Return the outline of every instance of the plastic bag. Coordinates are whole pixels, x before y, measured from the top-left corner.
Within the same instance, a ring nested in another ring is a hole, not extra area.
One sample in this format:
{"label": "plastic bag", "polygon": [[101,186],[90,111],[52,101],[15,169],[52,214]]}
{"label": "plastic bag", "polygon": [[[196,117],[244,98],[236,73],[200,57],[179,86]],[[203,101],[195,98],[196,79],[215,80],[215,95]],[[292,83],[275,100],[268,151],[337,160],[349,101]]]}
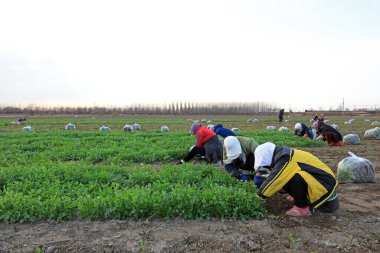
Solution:
{"label": "plastic bag", "polygon": [[141,130],[142,128],[140,124],[134,123],[136,124],[132,125],[134,131],[137,130]]}
{"label": "plastic bag", "polygon": [[267,130],[273,131],[277,129],[276,128],[275,126],[267,126]]}
{"label": "plastic bag", "polygon": [[339,162],[337,170],[337,177],[339,181],[352,182],[362,183],[367,182],[373,182],[375,177],[375,170],[373,164],[368,160],[364,158],[358,157],[351,152],[347,152],[352,156],[344,159]]}
{"label": "plastic bag", "polygon": [[354,134],[348,134],[343,137],[343,143],[346,145],[356,145],[360,144],[360,139],[358,135]]}
{"label": "plastic bag", "polygon": [[281,131],[285,131],[286,132],[290,130],[286,127],[282,126],[277,130]]}
{"label": "plastic bag", "polygon": [[110,128],[105,126],[103,126],[98,129],[101,131],[110,131]]}
{"label": "plastic bag", "polygon": [[168,126],[164,125],[161,127],[161,132],[169,132],[169,130]]}
{"label": "plastic bag", "polygon": [[369,138],[380,139],[380,129],[379,127],[375,127],[377,128],[370,129],[365,132],[364,135],[365,138]]}
{"label": "plastic bag", "polygon": [[65,128],[67,129],[65,130],[75,130],[75,124],[69,123],[68,123]]}
{"label": "plastic bag", "polygon": [[129,132],[133,131],[133,127],[130,125],[126,124],[123,128],[123,129],[125,132]]}
{"label": "plastic bag", "polygon": [[24,127],[23,126],[22,131],[33,131],[33,128],[29,125]]}

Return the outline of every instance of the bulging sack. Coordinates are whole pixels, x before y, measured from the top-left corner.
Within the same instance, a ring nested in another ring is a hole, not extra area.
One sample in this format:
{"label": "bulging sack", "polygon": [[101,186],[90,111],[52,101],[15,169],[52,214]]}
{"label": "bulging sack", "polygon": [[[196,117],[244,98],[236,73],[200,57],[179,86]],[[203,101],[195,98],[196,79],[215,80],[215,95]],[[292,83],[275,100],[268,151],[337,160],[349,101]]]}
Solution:
{"label": "bulging sack", "polygon": [[364,183],[365,182],[373,182],[375,177],[375,169],[372,163],[368,160],[362,157],[358,157],[351,152],[347,152],[352,156],[344,159],[339,162],[337,172],[337,177],[339,181],[348,182]]}
{"label": "bulging sack", "polygon": [[365,132],[364,135],[365,138],[369,138],[380,139],[380,129],[379,127],[375,127],[377,128],[370,129]]}
{"label": "bulging sack", "polygon": [[360,144],[360,139],[358,135],[354,134],[348,134],[343,137],[343,141],[345,145],[356,145]]}

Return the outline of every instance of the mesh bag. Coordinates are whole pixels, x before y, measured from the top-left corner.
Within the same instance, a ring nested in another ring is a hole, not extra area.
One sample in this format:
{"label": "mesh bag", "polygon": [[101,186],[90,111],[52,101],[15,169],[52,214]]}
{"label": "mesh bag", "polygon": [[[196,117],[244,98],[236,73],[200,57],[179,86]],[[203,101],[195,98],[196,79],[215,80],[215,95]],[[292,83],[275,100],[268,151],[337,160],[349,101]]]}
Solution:
{"label": "mesh bag", "polygon": [[337,172],[337,177],[339,181],[348,182],[364,183],[365,182],[373,182],[375,177],[375,170],[373,164],[368,160],[364,158],[358,157],[352,153],[348,152],[351,156],[344,159],[339,162]]}
{"label": "mesh bag", "polygon": [[346,145],[356,145],[360,144],[360,139],[358,135],[354,134],[348,134],[343,137],[343,143]]}
{"label": "mesh bag", "polygon": [[126,124],[123,128],[124,131],[127,132],[132,132],[133,131],[133,127],[130,125]]}
{"label": "mesh bag", "polygon": [[68,123],[65,128],[67,129],[65,130],[75,130],[75,125],[71,123]]}
{"label": "mesh bag", "polygon": [[31,131],[34,129],[30,126],[26,126],[22,128],[22,131]]}
{"label": "mesh bag", "polygon": [[169,132],[169,130],[168,126],[165,125],[161,127],[161,132]]}
{"label": "mesh bag", "polygon": [[380,129],[379,127],[375,127],[377,128],[370,129],[365,132],[364,135],[365,138],[369,138],[380,139]]}
{"label": "mesh bag", "polygon": [[141,130],[142,129],[140,124],[135,123],[135,124],[132,125],[134,131],[135,130]]}
{"label": "mesh bag", "polygon": [[101,126],[99,130],[102,131],[110,131],[110,128],[105,126],[102,126],[102,128]]}

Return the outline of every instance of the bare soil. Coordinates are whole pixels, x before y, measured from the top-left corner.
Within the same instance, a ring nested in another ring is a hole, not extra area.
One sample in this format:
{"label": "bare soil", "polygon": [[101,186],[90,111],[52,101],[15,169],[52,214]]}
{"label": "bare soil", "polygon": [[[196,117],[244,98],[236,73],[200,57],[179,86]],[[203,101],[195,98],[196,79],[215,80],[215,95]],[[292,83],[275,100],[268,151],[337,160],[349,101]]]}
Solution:
{"label": "bare soil", "polygon": [[116,220],[100,222],[74,221],[60,223],[52,222],[42,222],[22,224],[0,224],[0,252],[153,252],[320,252],[380,252],[380,172],[380,141],[372,140],[364,140],[362,144],[355,146],[315,148],[304,149],[314,154],[336,171],[338,162],[347,156],[347,151],[352,151],[356,154],[371,160],[377,169],[376,179],[374,183],[357,184],[353,183],[343,183],[339,185],[338,190],[340,201],[340,208],[336,213],[326,214],[316,211],[310,217],[300,218],[288,217],[283,213],[292,206],[285,199],[285,195],[277,194],[266,202],[268,213],[267,217],[261,220],[250,220],[246,221],[232,220],[223,220],[201,221],[177,219],[169,221],[148,220],[130,221],[122,221]]}

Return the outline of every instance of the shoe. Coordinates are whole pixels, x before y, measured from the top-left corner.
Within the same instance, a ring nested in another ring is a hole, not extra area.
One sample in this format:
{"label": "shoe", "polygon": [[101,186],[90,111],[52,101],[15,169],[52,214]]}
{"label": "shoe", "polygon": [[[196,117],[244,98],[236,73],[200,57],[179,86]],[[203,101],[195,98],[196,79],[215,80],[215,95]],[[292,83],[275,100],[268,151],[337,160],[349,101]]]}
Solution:
{"label": "shoe", "polygon": [[286,199],[290,202],[294,202],[294,198],[293,197],[289,195],[289,196],[286,197]]}
{"label": "shoe", "polygon": [[301,208],[294,205],[293,207],[286,212],[286,215],[297,217],[299,217],[310,216],[311,214],[311,210],[310,212],[309,206],[308,206]]}

